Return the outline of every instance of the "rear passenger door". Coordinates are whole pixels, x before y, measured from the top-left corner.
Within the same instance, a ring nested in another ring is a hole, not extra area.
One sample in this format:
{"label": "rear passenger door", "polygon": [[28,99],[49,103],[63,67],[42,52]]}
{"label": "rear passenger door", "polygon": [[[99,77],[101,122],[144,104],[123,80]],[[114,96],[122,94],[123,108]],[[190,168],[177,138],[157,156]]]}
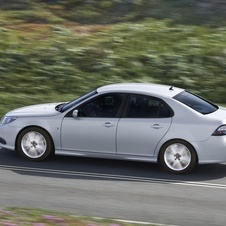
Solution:
{"label": "rear passenger door", "polygon": [[118,125],[117,136],[117,154],[125,155],[140,156],[153,156],[156,147],[159,142],[169,129],[172,121],[173,112],[169,106],[162,100],[158,98],[150,96],[138,94],[129,94],[127,102],[127,106],[123,116],[120,120]]}

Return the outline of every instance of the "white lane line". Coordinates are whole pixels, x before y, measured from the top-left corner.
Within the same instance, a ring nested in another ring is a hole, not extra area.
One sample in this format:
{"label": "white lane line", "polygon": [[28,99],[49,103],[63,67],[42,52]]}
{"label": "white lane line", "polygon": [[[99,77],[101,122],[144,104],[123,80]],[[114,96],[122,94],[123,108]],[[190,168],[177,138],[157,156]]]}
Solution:
{"label": "white lane line", "polygon": [[163,226],[177,226],[179,225],[175,225],[163,224],[155,223],[151,222],[147,222],[135,221],[124,220],[114,219],[116,221],[123,223],[128,223],[142,225],[148,225]]}
{"label": "white lane line", "polygon": [[[137,221],[127,220],[117,219],[113,219],[111,220],[123,223],[131,224],[144,225],[148,225],[163,226],[177,226],[179,225],[174,225],[164,224],[149,222]],[[104,220],[105,218],[98,217],[94,217],[94,219],[100,220]]]}
{"label": "white lane line", "polygon": [[0,165],[0,169],[7,170],[20,171],[37,173],[54,174],[70,176],[75,176],[88,177],[99,178],[108,179],[123,180],[139,182],[159,183],[166,184],[170,184],[188,186],[204,187],[209,188],[226,189],[226,185],[222,184],[207,183],[203,182],[186,181],[174,180],[166,179],[162,179],[143,177],[139,177],[127,176],[111,174],[91,173],[87,172],[71,171],[58,170],[50,169],[44,169],[27,167],[13,166],[4,165]]}

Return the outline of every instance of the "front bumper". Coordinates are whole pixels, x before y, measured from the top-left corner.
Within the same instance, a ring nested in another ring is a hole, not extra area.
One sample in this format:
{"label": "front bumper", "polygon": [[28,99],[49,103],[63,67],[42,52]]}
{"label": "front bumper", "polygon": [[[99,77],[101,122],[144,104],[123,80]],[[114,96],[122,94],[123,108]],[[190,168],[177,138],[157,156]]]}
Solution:
{"label": "front bumper", "polygon": [[0,147],[5,148],[3,149],[15,150],[16,142],[17,135],[21,129],[21,128],[9,126],[10,125],[2,125],[1,123],[0,128]]}

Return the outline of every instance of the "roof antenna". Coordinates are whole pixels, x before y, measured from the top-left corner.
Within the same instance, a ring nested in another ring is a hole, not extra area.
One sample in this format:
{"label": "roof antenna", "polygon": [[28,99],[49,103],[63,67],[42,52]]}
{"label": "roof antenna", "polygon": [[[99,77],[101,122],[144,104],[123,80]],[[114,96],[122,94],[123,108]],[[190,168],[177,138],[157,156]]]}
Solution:
{"label": "roof antenna", "polygon": [[173,91],[173,87],[172,85],[169,89],[169,90]]}

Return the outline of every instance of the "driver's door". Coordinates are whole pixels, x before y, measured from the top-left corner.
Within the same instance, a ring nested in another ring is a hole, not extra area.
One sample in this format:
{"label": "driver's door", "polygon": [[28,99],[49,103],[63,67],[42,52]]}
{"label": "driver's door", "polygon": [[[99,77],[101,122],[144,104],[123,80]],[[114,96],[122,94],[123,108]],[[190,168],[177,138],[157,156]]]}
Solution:
{"label": "driver's door", "polygon": [[[107,94],[99,96],[74,109],[63,119],[61,132],[62,146],[63,150],[75,151],[86,152],[105,153],[116,154],[116,133],[119,120],[119,116],[121,112],[123,100],[124,95],[122,94],[112,93],[114,94]],[[73,117],[72,111],[77,109],[78,113],[77,117]]]}

